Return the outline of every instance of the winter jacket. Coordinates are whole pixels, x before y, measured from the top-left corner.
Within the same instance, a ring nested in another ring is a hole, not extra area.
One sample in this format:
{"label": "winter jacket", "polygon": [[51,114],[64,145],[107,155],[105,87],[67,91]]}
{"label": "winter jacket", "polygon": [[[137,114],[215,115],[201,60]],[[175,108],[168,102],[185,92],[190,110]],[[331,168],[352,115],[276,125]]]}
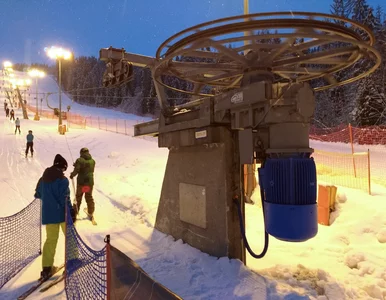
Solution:
{"label": "winter jacket", "polygon": [[78,185],[93,186],[94,184],[94,177],[95,161],[89,153],[90,152],[85,152],[87,153],[82,153],[80,158],[78,158],[74,164],[74,169],[72,173],[70,174],[70,178],[74,178],[77,174],[77,183]]}
{"label": "winter jacket", "polygon": [[34,137],[32,133],[30,133],[26,136],[27,142],[33,142]]}
{"label": "winter jacket", "polygon": [[17,126],[20,126],[20,119],[17,119],[15,122],[16,127]]}
{"label": "winter jacket", "polygon": [[64,176],[63,172],[55,166],[52,166],[44,171],[43,175],[38,181],[35,194],[35,198],[40,198],[42,201],[42,224],[55,224],[60,223],[65,221],[65,205],[71,205],[70,196],[69,183],[68,179]]}

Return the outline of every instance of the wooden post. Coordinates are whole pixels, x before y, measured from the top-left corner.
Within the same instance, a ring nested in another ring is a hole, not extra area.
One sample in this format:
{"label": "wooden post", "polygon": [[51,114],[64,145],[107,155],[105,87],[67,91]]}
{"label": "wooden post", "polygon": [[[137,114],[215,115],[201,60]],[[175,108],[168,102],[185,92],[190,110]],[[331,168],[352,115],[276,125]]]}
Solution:
{"label": "wooden post", "polygon": [[368,190],[370,196],[371,194],[371,176],[370,161],[370,151],[368,148],[368,156],[367,154],[368,162]]}
{"label": "wooden post", "polygon": [[126,119],[124,120],[125,130],[125,135],[127,135],[127,128],[126,123]]}
{"label": "wooden post", "polygon": [[118,120],[116,118],[116,133],[118,133]]}
{"label": "wooden post", "polygon": [[107,118],[105,118],[105,129],[107,132]]}
{"label": "wooden post", "polygon": [[98,129],[100,129],[100,117],[98,115]]}
{"label": "wooden post", "polygon": [[351,124],[349,122],[349,132],[351,147],[352,152],[352,156],[354,172],[354,176],[355,178],[357,177],[356,174],[356,169],[354,153],[353,139],[352,128]]}

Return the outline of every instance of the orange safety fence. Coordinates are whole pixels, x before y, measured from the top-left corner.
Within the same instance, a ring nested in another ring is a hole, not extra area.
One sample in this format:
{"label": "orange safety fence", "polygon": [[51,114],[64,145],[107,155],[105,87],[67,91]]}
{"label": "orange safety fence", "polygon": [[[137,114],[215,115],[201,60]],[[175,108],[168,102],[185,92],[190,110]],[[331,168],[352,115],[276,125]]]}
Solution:
{"label": "orange safety fence", "polygon": [[[371,193],[371,181],[386,186],[386,175],[383,174],[386,167],[386,160],[382,159],[386,152],[385,146],[375,146],[380,148],[375,148],[372,152],[370,161],[370,152],[361,145],[353,145],[359,141],[366,141],[376,143],[386,143],[386,128],[379,127],[367,128],[355,128],[348,125],[341,125],[334,128],[319,129],[312,126],[310,133],[310,139],[326,143],[311,145],[316,149],[313,154],[317,167],[318,180],[332,184],[365,190]],[[139,121],[120,119],[111,119],[99,117],[85,116],[73,113],[67,113],[68,128],[84,129],[88,127],[130,136],[134,135],[134,126]],[[54,114],[52,110],[40,110],[39,114],[44,117],[52,119],[57,118]],[[323,151],[317,148],[323,149],[327,146],[331,146],[332,151]],[[338,147],[332,147],[335,142],[346,143]],[[28,110],[35,112],[35,107],[27,105]],[[249,188],[245,186],[245,193],[250,194]],[[385,168],[382,167],[382,161],[385,165]],[[366,136],[370,132],[370,138]],[[146,139],[151,137],[142,137]]]}
{"label": "orange safety fence", "polygon": [[370,159],[370,151],[354,153],[354,154],[349,153],[327,152],[328,151],[315,150],[312,156],[315,160],[317,173],[317,180],[320,182],[352,188],[364,190],[371,194],[371,182]]}
{"label": "orange safety fence", "polygon": [[354,127],[349,124],[347,125],[343,124],[333,128],[321,128],[311,127],[310,132],[310,138],[314,140],[322,141],[327,142],[331,142],[352,143],[362,145],[386,145],[386,126],[372,126],[360,128],[358,127]]}

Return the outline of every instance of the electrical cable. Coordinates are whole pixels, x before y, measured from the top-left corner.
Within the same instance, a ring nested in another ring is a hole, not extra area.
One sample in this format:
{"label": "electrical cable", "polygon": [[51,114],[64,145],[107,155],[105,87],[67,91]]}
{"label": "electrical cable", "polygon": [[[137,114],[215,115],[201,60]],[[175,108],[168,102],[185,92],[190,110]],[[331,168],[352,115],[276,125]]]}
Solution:
{"label": "electrical cable", "polygon": [[[256,254],[251,248],[248,242],[245,231],[244,224],[244,220],[242,214],[241,205],[239,199],[238,201],[238,197],[234,197],[233,200],[234,204],[236,205],[239,218],[240,229],[243,240],[246,248],[251,256],[257,259],[263,258],[267,252],[269,244],[269,235],[266,230],[265,224],[264,207],[264,203],[265,199],[264,195],[264,191],[262,187],[262,182],[259,178],[260,185],[260,189],[262,205],[263,214],[264,222],[264,247],[261,253],[260,254]],[[260,177],[260,171],[259,173],[259,177]]]}

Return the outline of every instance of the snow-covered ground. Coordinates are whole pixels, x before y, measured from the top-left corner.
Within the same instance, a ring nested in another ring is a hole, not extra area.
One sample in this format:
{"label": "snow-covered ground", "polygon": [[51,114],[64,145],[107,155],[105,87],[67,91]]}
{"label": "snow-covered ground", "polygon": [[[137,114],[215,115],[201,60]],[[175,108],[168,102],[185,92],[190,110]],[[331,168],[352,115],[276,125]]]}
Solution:
{"label": "snow-covered ground", "polygon": [[[263,259],[256,260],[248,255],[246,267],[236,260],[212,257],[157,231],[153,227],[168,153],[167,149],[158,149],[156,140],[144,140],[89,128],[85,130],[72,129],[65,135],[57,134],[57,120],[34,121],[32,112],[29,120],[21,120],[22,135],[14,134],[14,125],[1,113],[0,118],[0,186],[3,194],[1,202],[0,217],[7,216],[19,211],[32,201],[36,183],[45,168],[52,165],[55,154],[61,153],[70,164],[78,157],[80,148],[88,147],[96,161],[95,190],[97,226],[93,226],[87,221],[80,221],[77,227],[83,239],[95,250],[104,247],[103,239],[107,233],[111,235],[111,244],[127,254],[155,279],[185,299],[340,299],[386,299],[386,188],[374,185],[372,197],[364,191],[338,187],[337,209],[333,214],[332,226],[319,226],[319,233],[315,238],[303,243],[287,243],[271,238],[268,253]],[[41,256],[10,280],[0,291],[0,299],[13,299],[38,277],[41,267]],[[257,203],[246,207],[247,234],[251,247],[258,253],[263,246],[264,232],[261,207],[258,203],[259,197],[256,193],[253,197]],[[137,117],[103,109],[73,105],[74,112],[102,115],[113,118],[125,118],[135,121]],[[30,299],[65,299],[63,282],[42,295],[38,293],[31,295]],[[30,128],[35,134],[35,158],[25,158],[23,153],[25,148],[25,135]],[[51,78],[39,80],[40,91],[53,91],[57,88]],[[60,239],[55,264],[63,262],[63,239]],[[318,149],[332,151],[336,144],[318,143]],[[386,148],[373,147],[378,151],[386,153]],[[16,111],[16,116],[22,117],[21,111]],[[72,171],[71,166],[65,175]]]}

